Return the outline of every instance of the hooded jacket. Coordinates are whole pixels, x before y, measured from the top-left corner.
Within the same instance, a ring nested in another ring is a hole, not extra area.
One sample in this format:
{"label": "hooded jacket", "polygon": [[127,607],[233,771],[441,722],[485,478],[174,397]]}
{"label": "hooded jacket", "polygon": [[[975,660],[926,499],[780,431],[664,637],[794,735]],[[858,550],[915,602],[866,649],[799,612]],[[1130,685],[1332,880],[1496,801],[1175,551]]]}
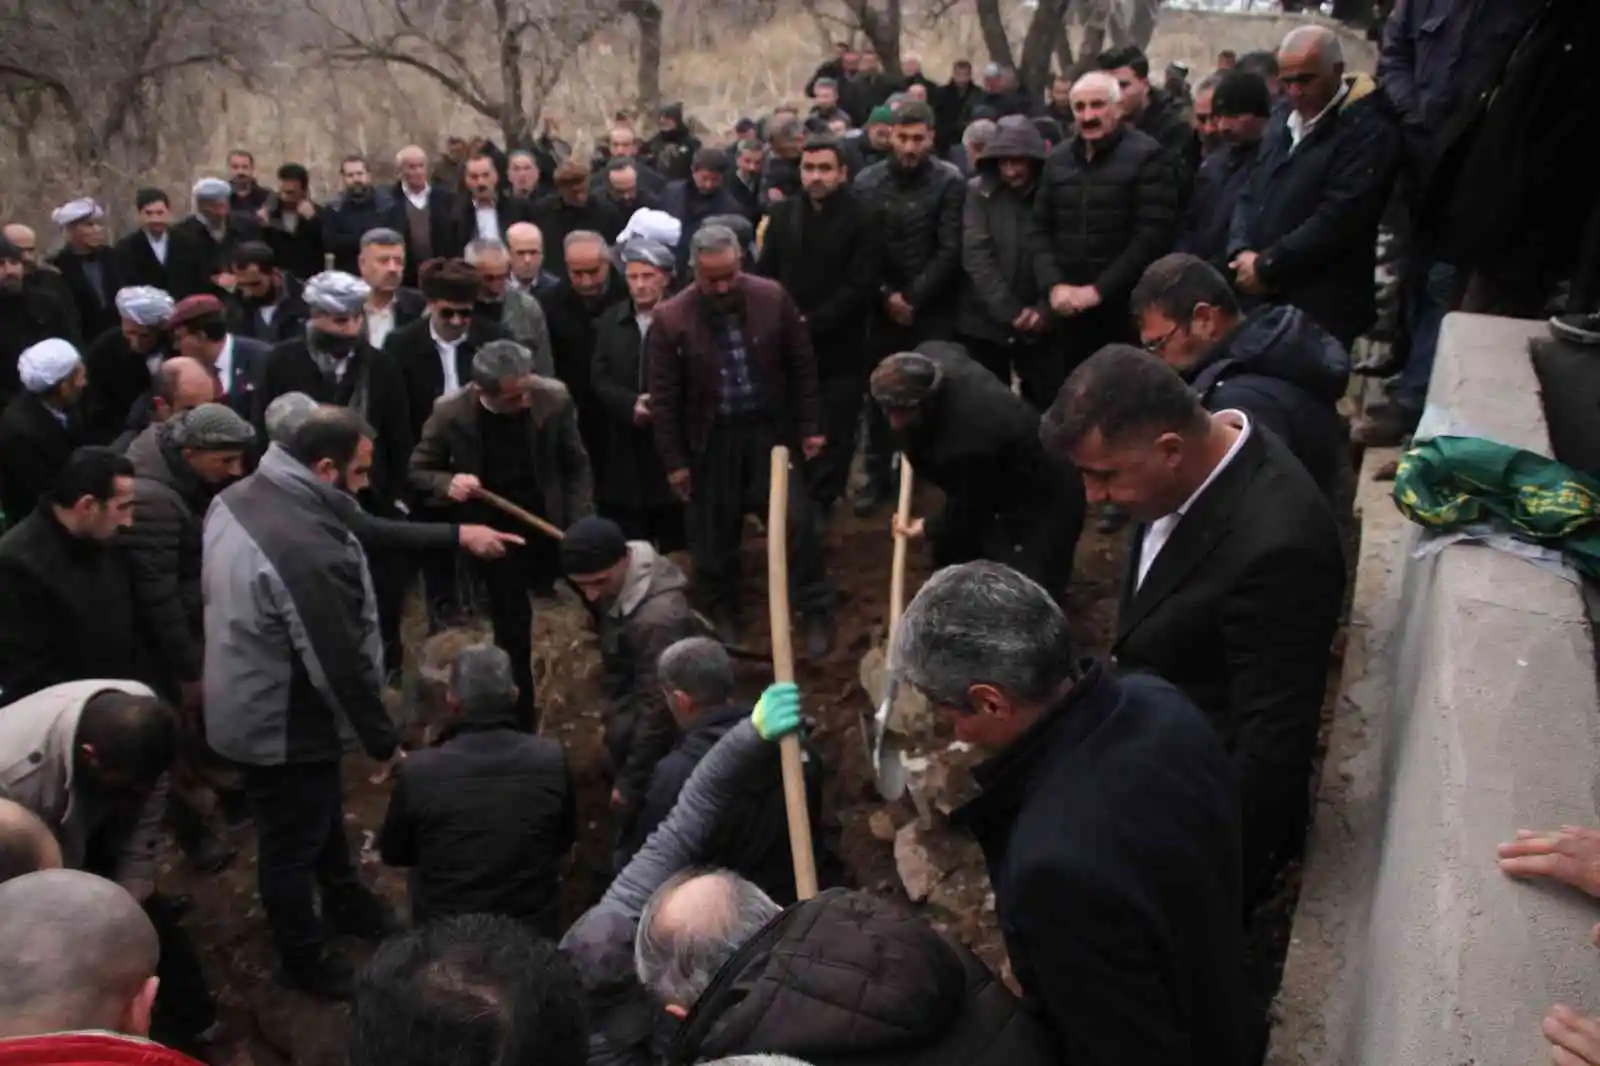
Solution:
{"label": "hooded jacket", "polygon": [[675,641],[708,632],[689,605],[687,576],[646,541],[633,541],[628,543],[629,565],[621,591],[598,617],[603,670],[602,684],[608,700],[604,736],[616,788],[635,806],[643,799],[656,764],[674,743],[676,732],[655,673],[660,654]]}
{"label": "hooded jacket", "polygon": [[[957,331],[980,339],[1005,342],[1016,337],[1010,325],[1025,308],[1037,305],[1048,317],[1049,307],[1038,287],[1029,241],[1034,196],[1047,153],[1043,138],[1031,124],[1001,126],[976,165],[976,176],[967,183],[962,230],[962,278],[957,316]],[[1033,165],[1034,179],[1021,191],[1007,186],[999,177],[999,161],[1005,159],[1028,159]]]}
{"label": "hooded jacket", "polygon": [[1346,460],[1346,435],[1335,406],[1346,390],[1350,371],[1349,355],[1342,345],[1300,309],[1286,306],[1267,306],[1247,317],[1201,361],[1182,371],[1208,411],[1239,409],[1278,436],[1331,498],[1336,490],[1338,465]]}
{"label": "hooded jacket", "polygon": [[179,1052],[145,1039],[98,1031],[56,1033],[0,1040],[0,1066],[202,1066],[199,1062]]}
{"label": "hooded jacket", "polygon": [[741,948],[720,970],[684,1022],[667,1058],[672,1066],[757,1052],[789,1055],[818,1066],[968,1066],[975,1063],[1036,1066],[1058,1062],[1046,1034],[1004,985],[969,951],[944,938],[920,917],[869,894],[836,889],[787,909]]}
{"label": "hooded jacket", "polygon": [[691,172],[693,157],[700,150],[701,142],[688,128],[681,103],[672,103],[663,107],[661,114],[674,120],[676,128],[671,131],[660,130],[646,143],[642,156],[667,180],[687,179]]}

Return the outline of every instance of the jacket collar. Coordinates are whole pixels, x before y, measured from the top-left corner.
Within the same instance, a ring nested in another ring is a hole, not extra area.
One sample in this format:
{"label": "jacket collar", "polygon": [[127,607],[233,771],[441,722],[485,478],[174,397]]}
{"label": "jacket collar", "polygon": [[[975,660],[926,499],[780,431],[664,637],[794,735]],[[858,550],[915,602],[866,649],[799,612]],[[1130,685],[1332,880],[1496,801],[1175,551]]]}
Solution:
{"label": "jacket collar", "polygon": [[308,468],[292,457],[276,442],[269,445],[258,466],[257,474],[305,502],[328,510],[341,519],[349,510],[341,507],[334,497],[344,495],[342,490],[318,480]]}

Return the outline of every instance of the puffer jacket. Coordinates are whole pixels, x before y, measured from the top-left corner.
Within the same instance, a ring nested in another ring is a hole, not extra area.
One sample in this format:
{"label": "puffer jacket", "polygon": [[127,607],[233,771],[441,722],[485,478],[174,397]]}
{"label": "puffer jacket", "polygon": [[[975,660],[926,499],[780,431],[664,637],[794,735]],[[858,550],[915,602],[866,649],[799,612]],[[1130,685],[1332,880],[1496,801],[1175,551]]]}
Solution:
{"label": "puffer jacket", "polygon": [[1099,290],[1104,308],[1121,308],[1146,267],[1170,248],[1176,225],[1179,199],[1176,174],[1159,142],[1140,131],[1125,126],[1111,133],[1093,159],[1088,159],[1080,136],[1051,151],[1034,200],[1037,277],[1045,294],[1056,284],[1093,285]]}
{"label": "puffer jacket", "polygon": [[203,599],[201,580],[204,515],[214,492],[194,474],[171,439],[172,422],[151,425],[132,442],[126,454],[135,471],[132,524],[119,536],[132,573],[134,596],[152,645],[170,682],[199,682],[204,650]]}
{"label": "puffer jacket", "polygon": [[1159,142],[1168,152],[1174,165],[1180,168],[1178,175],[1182,190],[1186,189],[1200,162],[1199,142],[1186,105],[1161,88],[1151,86],[1147,104],[1137,124],[1138,128]]}
{"label": "puffer jacket", "polygon": [[970,951],[945,939],[922,919],[889,902],[864,893],[835,889],[787,909],[758,933],[723,966],[694,1007],[672,1045],[667,1061],[673,1066],[758,1052],[793,1056],[816,1066],[969,1066],[976,1063],[1033,1066],[1059,1062],[1047,1034],[1002,983]]}
{"label": "puffer jacket", "polygon": [[1305,312],[1288,306],[1267,306],[1250,315],[1199,362],[1182,372],[1209,411],[1239,409],[1278,436],[1331,498],[1337,487],[1338,464],[1347,461],[1347,436],[1335,406],[1346,390],[1350,371],[1349,352]]}
{"label": "puffer jacket", "polygon": [[692,610],[687,597],[688,580],[681,570],[646,541],[629,542],[630,561],[622,590],[598,620],[603,669],[602,684],[608,701],[603,735],[616,787],[634,808],[643,800],[656,764],[672,748],[677,732],[656,677],[657,660],[668,646],[687,637],[706,634],[707,630]]}
{"label": "puffer jacket", "polygon": [[[967,183],[962,230],[962,275],[956,325],[960,333],[981,339],[1001,342],[1013,339],[1012,322],[1027,307],[1038,305],[1048,315],[1048,304],[1042,299],[1030,254],[1029,238],[1034,195],[1047,152],[1044,140],[1033,125],[1002,126],[976,165],[977,175]],[[1011,189],[999,179],[998,164],[1004,158],[1027,159],[1035,163],[1033,183],[1024,190]]]}
{"label": "puffer jacket", "polygon": [[909,172],[899,167],[892,158],[870,166],[856,178],[854,188],[861,199],[880,216],[882,239],[882,294],[899,293],[925,318],[947,316],[960,274],[962,210],[966,188],[960,172],[950,164],[931,158]]}

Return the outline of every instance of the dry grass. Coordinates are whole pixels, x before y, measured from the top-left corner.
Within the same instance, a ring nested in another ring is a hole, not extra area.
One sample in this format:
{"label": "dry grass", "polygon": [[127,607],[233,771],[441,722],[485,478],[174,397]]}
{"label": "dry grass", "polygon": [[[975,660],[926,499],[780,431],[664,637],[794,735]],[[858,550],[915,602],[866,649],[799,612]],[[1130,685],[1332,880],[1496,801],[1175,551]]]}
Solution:
{"label": "dry grass", "polygon": [[[380,175],[387,176],[393,152],[408,143],[438,146],[446,133],[493,135],[492,125],[416,72],[382,69],[332,70],[284,59],[263,70],[249,89],[223,76],[206,77],[172,94],[169,125],[161,147],[162,164],[153,174],[111,173],[103,189],[120,223],[129,209],[115,210],[137,185],[158,184],[180,199],[195,178],[220,172],[228,151],[238,145],[254,150],[265,173],[286,159],[304,162],[312,171],[315,196],[332,194],[339,157],[354,150],[371,156]],[[694,17],[668,18],[663,83],[665,98],[684,101],[687,111],[718,136],[740,115],[755,115],[783,101],[799,101],[803,84],[824,50],[824,40],[810,17],[795,10],[738,32],[725,32]],[[606,128],[611,112],[632,102],[637,48],[631,29],[622,27],[604,33],[578,52],[543,110],[582,151]],[[1197,72],[1207,72],[1217,50],[1272,48],[1297,20],[1283,17],[1166,11],[1149,50],[1155,67],[1180,59]],[[965,8],[934,26],[907,25],[906,48],[920,53],[930,76],[941,77],[956,58],[985,58],[976,22]],[[40,223],[52,205],[77,192],[73,177],[56,168],[10,185],[0,201],[5,217]],[[1352,35],[1346,47],[1353,66],[1371,68],[1372,46]],[[12,147],[0,137],[0,166],[13,167]]]}

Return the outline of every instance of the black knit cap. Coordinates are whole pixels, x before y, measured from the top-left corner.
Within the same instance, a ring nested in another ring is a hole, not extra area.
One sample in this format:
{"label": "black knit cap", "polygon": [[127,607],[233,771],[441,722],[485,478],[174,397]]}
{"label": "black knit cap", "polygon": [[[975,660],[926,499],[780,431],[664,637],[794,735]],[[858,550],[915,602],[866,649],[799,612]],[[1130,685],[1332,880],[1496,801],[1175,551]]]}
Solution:
{"label": "black knit cap", "polygon": [[1213,91],[1212,104],[1213,114],[1217,116],[1255,116],[1268,119],[1271,113],[1271,97],[1265,80],[1259,75],[1234,69],[1225,72]]}
{"label": "black knit cap", "polygon": [[611,520],[596,516],[581,518],[566,530],[560,546],[560,558],[563,571],[568,576],[596,574],[608,569],[627,555],[627,540],[621,528]]}

